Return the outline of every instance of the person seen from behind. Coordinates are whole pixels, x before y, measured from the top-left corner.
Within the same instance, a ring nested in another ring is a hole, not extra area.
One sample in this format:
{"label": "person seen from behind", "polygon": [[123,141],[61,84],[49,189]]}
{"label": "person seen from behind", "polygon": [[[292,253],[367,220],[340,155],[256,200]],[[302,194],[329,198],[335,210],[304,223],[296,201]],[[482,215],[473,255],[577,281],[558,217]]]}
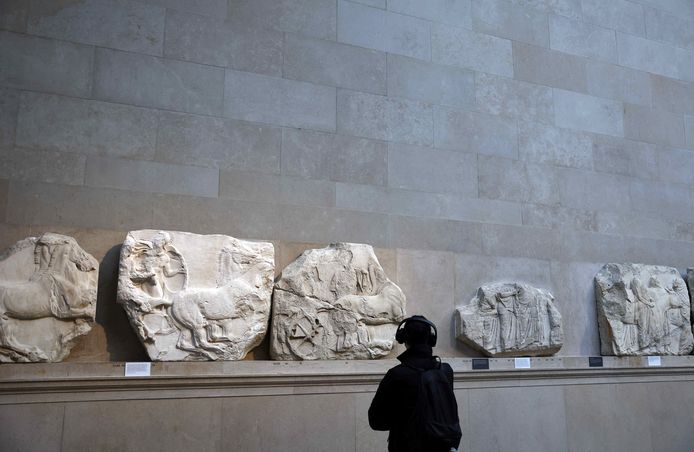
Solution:
{"label": "person seen from behind", "polygon": [[404,343],[407,349],[396,358],[402,363],[388,371],[380,383],[368,412],[369,424],[373,430],[389,431],[388,444],[388,452],[448,452],[457,450],[462,436],[460,428],[457,405],[453,389],[453,369],[446,363],[442,363],[439,357],[433,355],[433,348],[436,344],[437,332],[435,325],[423,316],[415,315],[402,321],[398,327],[395,338],[400,343]]}

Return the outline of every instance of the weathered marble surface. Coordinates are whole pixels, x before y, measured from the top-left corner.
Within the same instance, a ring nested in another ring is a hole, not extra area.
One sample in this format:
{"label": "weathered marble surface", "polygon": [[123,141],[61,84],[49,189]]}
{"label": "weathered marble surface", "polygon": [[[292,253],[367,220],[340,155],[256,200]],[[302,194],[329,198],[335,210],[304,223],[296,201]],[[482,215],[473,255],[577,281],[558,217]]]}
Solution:
{"label": "weathered marble surface", "polygon": [[372,247],[364,244],[336,243],[325,248],[307,250],[285,268],[275,286],[273,297],[273,312],[271,338],[271,355],[273,359],[282,360],[336,359],[371,359],[385,356],[392,350],[396,327],[405,315],[405,297],[400,288],[389,280],[375,255]]}
{"label": "weathered marble surface", "polygon": [[602,355],[687,355],[693,350],[694,342],[690,320],[691,307],[686,285],[676,268],[639,264],[622,264],[608,263],[595,275],[595,288]]}
{"label": "weathered marble surface", "polygon": [[468,305],[456,308],[456,335],[459,340],[492,357],[517,356],[547,356],[558,352],[563,343],[562,317],[554,304],[554,298],[550,292],[520,282],[502,282],[485,285],[479,288],[476,295]]}
{"label": "weathered marble surface", "polygon": [[79,339],[90,331],[95,320],[98,276],[98,262],[81,248],[72,237],[51,233],[46,233],[38,237],[30,237],[20,241],[0,255],[0,362],[55,362],[64,359]]}
{"label": "weathered marble surface", "polygon": [[271,243],[245,241],[222,235],[201,235],[183,232],[142,230],[129,232],[121,250],[118,290],[118,302],[123,305],[136,332],[153,361],[208,360],[239,360],[260,343],[266,334],[270,314],[272,283],[274,275],[274,249]]}

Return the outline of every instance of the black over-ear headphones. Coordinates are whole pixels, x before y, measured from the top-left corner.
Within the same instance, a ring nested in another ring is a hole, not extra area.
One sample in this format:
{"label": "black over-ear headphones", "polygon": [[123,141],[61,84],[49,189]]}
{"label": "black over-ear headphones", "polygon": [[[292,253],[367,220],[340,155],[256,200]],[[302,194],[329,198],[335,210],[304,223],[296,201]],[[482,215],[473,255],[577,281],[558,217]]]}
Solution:
{"label": "black over-ear headphones", "polygon": [[419,315],[415,315],[401,321],[397,329],[395,337],[396,341],[401,344],[407,342],[408,340],[405,326],[410,322],[417,322],[425,324],[430,327],[430,334],[427,340],[427,345],[434,347],[437,341],[437,329],[435,325],[430,321],[423,316]]}

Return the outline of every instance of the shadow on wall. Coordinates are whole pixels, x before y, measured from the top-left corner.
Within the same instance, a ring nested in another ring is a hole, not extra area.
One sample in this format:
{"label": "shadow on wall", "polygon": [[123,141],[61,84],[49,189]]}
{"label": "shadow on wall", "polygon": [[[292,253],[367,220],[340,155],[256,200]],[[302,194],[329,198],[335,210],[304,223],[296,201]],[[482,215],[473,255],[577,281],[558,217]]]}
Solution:
{"label": "shadow on wall", "polygon": [[108,250],[100,264],[97,301],[96,322],[103,328],[106,338],[106,348],[110,361],[149,361],[146,351],[139,341],[129,322],[126,314],[122,307],[116,302],[119,264],[121,245],[119,244]]}

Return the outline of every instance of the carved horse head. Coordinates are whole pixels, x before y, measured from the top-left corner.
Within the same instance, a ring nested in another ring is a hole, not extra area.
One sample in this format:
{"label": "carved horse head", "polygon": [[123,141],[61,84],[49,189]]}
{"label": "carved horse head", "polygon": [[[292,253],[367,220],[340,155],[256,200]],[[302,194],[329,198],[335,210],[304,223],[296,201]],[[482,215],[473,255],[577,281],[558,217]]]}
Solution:
{"label": "carved horse head", "polygon": [[[45,233],[37,240],[34,252],[34,260],[37,267],[36,275],[37,279],[47,278],[53,281],[52,292],[52,303],[58,303],[51,309],[57,309],[64,316],[69,314],[71,310],[83,309],[96,301],[96,283],[97,273],[92,271],[97,269],[98,263],[93,257],[82,250],[73,238],[53,233]],[[94,272],[88,275],[84,274]]]}

